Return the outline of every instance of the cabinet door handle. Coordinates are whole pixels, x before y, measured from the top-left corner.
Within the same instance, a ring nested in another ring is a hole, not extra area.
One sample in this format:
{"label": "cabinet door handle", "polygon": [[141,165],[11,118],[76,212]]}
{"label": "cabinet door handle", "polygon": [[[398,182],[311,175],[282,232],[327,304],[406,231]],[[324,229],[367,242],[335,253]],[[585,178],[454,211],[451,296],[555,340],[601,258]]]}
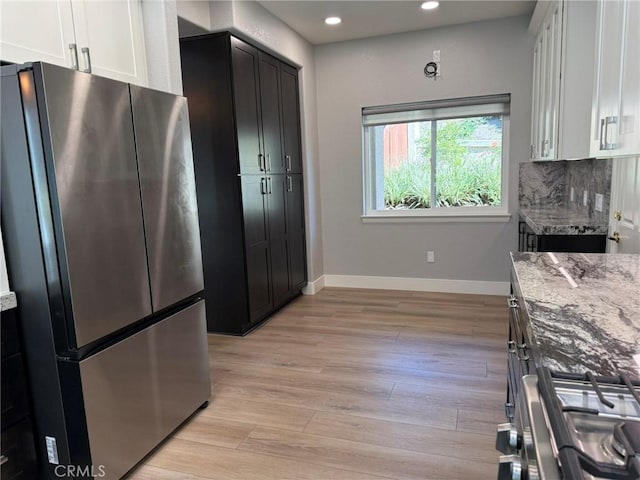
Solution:
{"label": "cabinet door handle", "polygon": [[5,455],[1,455],[0,458],[0,466],[3,465],[9,461],[9,458],[6,456]]}
{"label": "cabinet door handle", "polygon": [[291,176],[287,176],[287,190],[288,192],[292,192],[293,191],[292,184],[292,178]]}
{"label": "cabinet door handle", "polygon": [[541,156],[544,157],[548,156],[549,152],[548,153],[547,145],[549,144],[549,140],[543,140],[542,142],[542,146],[541,150],[542,154]]}
{"label": "cabinet door handle", "polygon": [[263,195],[267,194],[266,180],[265,178],[261,178],[260,182],[260,186],[261,194]]}
{"label": "cabinet door handle", "polygon": [[514,409],[514,404],[509,402],[506,402],[505,405],[505,413],[507,418],[513,421],[514,415],[512,412],[513,407]]}
{"label": "cabinet door handle", "polygon": [[286,155],[285,157],[286,161],[286,169],[289,173],[290,172],[292,167],[291,166],[291,157],[290,155]]}
{"label": "cabinet door handle", "polygon": [[522,361],[528,361],[530,358],[526,352],[527,347],[525,343],[521,343],[523,344],[516,345],[518,359]]}
{"label": "cabinet door handle", "polygon": [[608,129],[609,125],[614,124],[612,125],[617,125],[618,116],[610,116],[604,118],[604,135],[603,140],[604,150],[612,150],[617,148],[618,146],[615,142],[608,143]]}
{"label": "cabinet door handle", "polygon": [[77,46],[75,43],[69,43],[69,48],[71,52],[71,62],[72,60],[71,67],[72,69],[77,70],[79,69],[78,59]]}
{"label": "cabinet door handle", "polygon": [[266,170],[266,166],[264,158],[264,155],[260,154],[258,154],[259,163],[259,167],[260,171],[264,171]]}
{"label": "cabinet door handle", "polygon": [[268,193],[271,194],[272,192],[272,178],[270,177],[267,178]]}
{"label": "cabinet door handle", "polygon": [[82,70],[82,71],[86,73],[90,73],[92,72],[90,55],[89,48],[87,47],[83,47],[82,46],[81,51],[84,57],[86,68]]}
{"label": "cabinet door handle", "polygon": [[271,171],[271,163],[270,154],[267,154],[266,157],[266,167],[267,171]]}

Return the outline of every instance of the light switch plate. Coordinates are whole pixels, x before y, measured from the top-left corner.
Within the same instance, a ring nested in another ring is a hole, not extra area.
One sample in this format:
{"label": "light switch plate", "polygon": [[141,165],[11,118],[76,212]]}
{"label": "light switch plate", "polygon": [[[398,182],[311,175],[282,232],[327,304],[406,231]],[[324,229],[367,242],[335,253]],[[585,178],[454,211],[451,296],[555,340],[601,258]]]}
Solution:
{"label": "light switch plate", "polygon": [[433,61],[436,62],[440,62],[440,50],[433,50]]}
{"label": "light switch plate", "polygon": [[585,190],[583,192],[583,206],[587,206],[588,202],[588,192],[589,191]]}
{"label": "light switch plate", "polygon": [[571,187],[570,192],[570,200],[571,202],[575,202],[575,191],[574,187]]}
{"label": "light switch plate", "polygon": [[602,212],[603,210],[603,194],[595,194],[595,210],[599,212]]}

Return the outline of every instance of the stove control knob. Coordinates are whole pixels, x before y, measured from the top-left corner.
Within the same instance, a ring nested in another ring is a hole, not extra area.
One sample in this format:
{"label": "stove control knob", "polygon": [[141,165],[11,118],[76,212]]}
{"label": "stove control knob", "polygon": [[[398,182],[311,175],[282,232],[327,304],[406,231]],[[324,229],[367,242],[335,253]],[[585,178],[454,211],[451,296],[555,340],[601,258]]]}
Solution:
{"label": "stove control knob", "polygon": [[504,456],[500,456],[498,471],[497,480],[524,480],[520,455],[506,455]]}
{"label": "stove control knob", "polygon": [[522,447],[522,438],[518,433],[513,423],[503,423],[498,426],[496,441],[496,449],[505,454],[510,454],[515,452]]}

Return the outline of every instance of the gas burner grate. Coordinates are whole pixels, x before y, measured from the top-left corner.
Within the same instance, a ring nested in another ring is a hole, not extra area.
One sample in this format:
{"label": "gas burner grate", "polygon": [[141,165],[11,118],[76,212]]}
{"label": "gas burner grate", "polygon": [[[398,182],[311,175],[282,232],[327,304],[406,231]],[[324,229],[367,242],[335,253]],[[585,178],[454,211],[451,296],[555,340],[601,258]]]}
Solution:
{"label": "gas burner grate", "polygon": [[[640,476],[640,466],[633,460],[633,455],[627,457],[622,465],[611,463],[598,462],[577,445],[572,436],[565,414],[571,413],[612,416],[607,412],[602,412],[595,408],[588,408],[572,405],[564,405],[556,390],[556,381],[560,385],[583,384],[581,388],[588,391],[593,391],[602,405],[608,409],[615,410],[616,404],[612,401],[612,396],[605,397],[605,392],[613,387],[617,389],[623,387],[631,403],[636,403],[636,407],[640,408],[640,397],[636,389],[640,387],[640,382],[629,380],[624,374],[617,377],[596,377],[590,372],[579,374],[551,372],[547,367],[541,367],[537,369],[538,375],[538,387],[542,397],[558,452],[558,457],[564,480],[585,480],[585,472],[599,478],[604,478],[624,480],[637,480]],[[621,423],[625,421],[625,415],[620,415]]]}
{"label": "gas burner grate", "polygon": [[[631,394],[639,408],[640,406],[640,395],[637,389],[640,389],[640,381],[631,381],[624,373],[616,377],[600,377],[594,376],[592,372],[588,371],[582,374],[555,372],[547,369],[552,379],[574,382],[582,382],[590,384],[593,390],[602,404],[612,409],[616,406],[610,399],[605,398],[601,386],[626,387],[626,391]],[[563,412],[570,412],[591,413],[596,414],[601,413],[596,409],[587,408],[572,406],[562,406]]]}

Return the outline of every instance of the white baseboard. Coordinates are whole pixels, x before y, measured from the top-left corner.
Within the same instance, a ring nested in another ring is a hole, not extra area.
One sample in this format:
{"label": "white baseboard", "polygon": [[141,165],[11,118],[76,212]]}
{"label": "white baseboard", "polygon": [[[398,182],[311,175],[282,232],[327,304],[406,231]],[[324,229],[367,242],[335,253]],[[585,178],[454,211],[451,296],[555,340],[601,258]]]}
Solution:
{"label": "white baseboard", "polygon": [[325,276],[323,275],[312,282],[308,282],[306,286],[302,290],[303,295],[314,295],[320,291],[325,285]]}
{"label": "white baseboard", "polygon": [[[510,282],[482,281],[439,279],[372,276],[338,275],[326,274],[316,281],[322,280],[322,286],[331,287],[356,288],[381,289],[452,293],[495,295],[508,295],[510,290]],[[313,294],[317,293],[321,287],[317,290],[313,290]]]}

